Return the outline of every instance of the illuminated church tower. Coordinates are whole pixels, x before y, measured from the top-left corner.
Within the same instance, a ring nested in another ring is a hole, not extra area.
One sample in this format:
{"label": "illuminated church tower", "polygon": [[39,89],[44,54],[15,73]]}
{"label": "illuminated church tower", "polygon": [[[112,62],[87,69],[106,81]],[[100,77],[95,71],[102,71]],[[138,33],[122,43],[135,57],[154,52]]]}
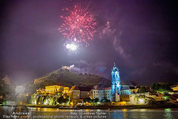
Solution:
{"label": "illuminated church tower", "polygon": [[115,65],[114,63],[114,65],[111,73],[112,77],[112,84],[111,97],[111,101],[115,102],[120,101],[120,97],[119,99],[120,95],[119,97],[120,93],[121,85],[120,79],[119,70]]}

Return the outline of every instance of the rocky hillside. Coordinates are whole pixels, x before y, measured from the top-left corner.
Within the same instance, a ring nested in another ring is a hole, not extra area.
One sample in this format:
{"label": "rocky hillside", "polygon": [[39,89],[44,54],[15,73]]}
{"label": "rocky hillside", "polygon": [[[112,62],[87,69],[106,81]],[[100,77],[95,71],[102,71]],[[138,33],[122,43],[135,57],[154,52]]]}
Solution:
{"label": "rocky hillside", "polygon": [[111,81],[107,79],[100,76],[95,75],[91,74],[81,74],[71,71],[67,69],[62,69],[62,68],[57,70],[47,74],[47,75],[40,77],[34,80],[34,85],[38,87],[43,87],[47,85],[55,85],[53,84],[63,85],[71,87],[73,85],[85,87],[91,87],[89,86],[99,85],[101,87],[106,87],[110,86],[111,82]]}

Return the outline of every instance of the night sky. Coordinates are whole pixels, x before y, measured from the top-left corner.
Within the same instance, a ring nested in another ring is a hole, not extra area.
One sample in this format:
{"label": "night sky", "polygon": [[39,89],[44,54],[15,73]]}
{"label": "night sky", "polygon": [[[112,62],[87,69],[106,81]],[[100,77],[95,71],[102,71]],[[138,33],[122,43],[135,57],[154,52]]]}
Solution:
{"label": "night sky", "polygon": [[60,16],[67,14],[61,9],[66,8],[70,8],[82,1],[80,0],[2,0],[0,8],[0,41],[0,68],[1,72],[6,72],[13,81],[17,84],[23,83],[57,69],[64,65],[70,65],[74,64],[77,71],[84,73],[92,73],[104,76],[107,78],[111,79],[110,75],[113,64],[116,63],[120,70],[121,81],[125,82],[134,81],[140,84],[150,84],[153,82],[161,81],[178,82],[178,50],[177,33],[178,11],[176,2],[171,0],[164,1],[148,0],[100,0],[85,0],[81,3],[83,7],[88,7],[88,11],[93,15],[97,23],[95,36],[91,42],[90,40],[88,47],[80,47],[76,53],[71,53],[65,49],[64,44],[66,40],[58,30],[57,30],[62,23]]}

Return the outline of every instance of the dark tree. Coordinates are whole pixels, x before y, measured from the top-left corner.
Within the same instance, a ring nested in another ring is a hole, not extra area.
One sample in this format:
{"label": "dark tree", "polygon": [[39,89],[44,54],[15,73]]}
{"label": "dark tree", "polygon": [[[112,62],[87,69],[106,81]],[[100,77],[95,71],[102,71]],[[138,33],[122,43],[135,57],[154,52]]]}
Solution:
{"label": "dark tree", "polygon": [[168,92],[172,90],[170,87],[171,85],[168,83],[154,83],[151,85],[151,89],[152,89],[156,92],[165,92],[163,93]]}
{"label": "dark tree", "polygon": [[147,88],[145,86],[141,86],[138,91],[139,93],[143,93],[147,92]]}
{"label": "dark tree", "polygon": [[97,98],[93,99],[93,102],[98,102],[99,100],[100,99]]}
{"label": "dark tree", "polygon": [[89,98],[86,98],[82,100],[85,102],[91,102],[93,101]]}

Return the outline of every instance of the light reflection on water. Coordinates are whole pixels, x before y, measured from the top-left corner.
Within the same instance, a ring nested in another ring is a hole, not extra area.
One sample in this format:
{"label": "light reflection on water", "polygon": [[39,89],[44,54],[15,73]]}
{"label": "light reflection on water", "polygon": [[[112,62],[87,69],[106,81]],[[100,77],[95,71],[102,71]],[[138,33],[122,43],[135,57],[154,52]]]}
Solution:
{"label": "light reflection on water", "polygon": [[[36,119],[176,119],[177,116],[178,118],[178,109],[172,109],[168,108],[166,109],[129,109],[111,110],[107,110],[95,109],[97,110],[89,109],[85,109],[77,110],[67,109],[49,108],[28,108],[28,116],[26,116],[26,119],[31,119],[29,118]],[[0,109],[0,114],[2,119],[4,118],[4,119],[8,116],[2,116],[5,115],[11,115],[14,109],[14,107],[1,106]]]}
{"label": "light reflection on water", "polygon": [[[171,110],[172,109],[168,108],[166,109],[165,110],[165,118],[168,119],[173,119],[173,115],[171,114]],[[177,117],[177,116],[176,115],[176,117]]]}

